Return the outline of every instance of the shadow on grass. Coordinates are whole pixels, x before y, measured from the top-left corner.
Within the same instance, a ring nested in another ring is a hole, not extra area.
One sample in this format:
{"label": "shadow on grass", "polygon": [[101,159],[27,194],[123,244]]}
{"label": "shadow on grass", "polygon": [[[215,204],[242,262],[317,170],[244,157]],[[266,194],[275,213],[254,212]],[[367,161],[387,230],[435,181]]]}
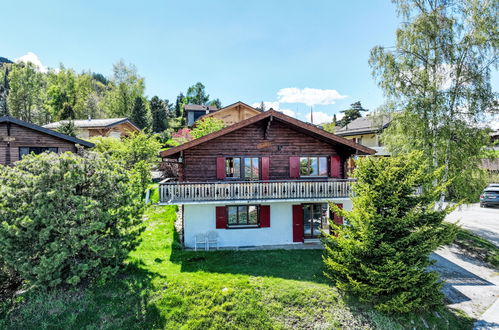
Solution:
{"label": "shadow on grass", "polygon": [[255,276],[262,276],[320,283],[326,283],[327,281],[323,274],[322,250],[284,250],[228,251],[198,252],[181,250],[180,248],[173,248],[170,260],[174,263],[181,264],[181,272],[196,272],[201,271],[213,273],[231,274],[235,274]]}
{"label": "shadow on grass", "polygon": [[96,284],[88,287],[80,286],[49,291],[31,292],[25,294],[17,305],[13,307],[4,320],[0,320],[0,328],[35,329],[58,328],[56,329],[91,327],[98,325],[108,328],[116,329],[121,328],[132,329],[155,328],[164,328],[165,321],[157,307],[149,302],[154,291],[152,280],[157,275],[132,264],[127,266],[126,270],[118,274],[116,278],[100,285]]}

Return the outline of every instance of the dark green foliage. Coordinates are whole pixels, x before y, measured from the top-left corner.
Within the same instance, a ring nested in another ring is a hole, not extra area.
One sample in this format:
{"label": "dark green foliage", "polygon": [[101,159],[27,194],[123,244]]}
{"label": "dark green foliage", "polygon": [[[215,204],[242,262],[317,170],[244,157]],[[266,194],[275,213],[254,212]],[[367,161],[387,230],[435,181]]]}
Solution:
{"label": "dark green foliage", "polygon": [[151,121],[150,114],[142,96],[137,96],[134,101],[134,102],[130,118],[131,121],[140,128],[142,129],[146,129],[150,127],[151,123]]}
{"label": "dark green foliage", "polygon": [[214,106],[219,109],[222,108],[222,104],[220,100],[218,99],[219,98],[215,99],[209,102],[210,107],[211,106]]}
{"label": "dark green foliage", "polygon": [[[379,311],[404,313],[423,310],[429,310],[441,304],[443,298],[437,273],[427,271],[428,266],[432,264],[428,257],[436,248],[451,241],[455,235],[455,230],[449,230],[442,222],[451,209],[436,210],[434,205],[444,187],[440,186],[427,189],[441,175],[441,171],[432,172],[428,163],[421,153],[412,153],[404,156],[385,158],[364,158],[359,160],[354,174],[358,181],[354,187],[353,210],[348,212],[341,212],[348,220],[348,225],[340,226],[331,223],[334,234],[326,235],[324,260],[326,267],[326,274],[338,288],[358,295],[362,301],[373,303]],[[423,187],[424,193],[415,196],[414,190],[418,187]]]}
{"label": "dark green foliage", "polygon": [[63,122],[59,128],[56,130],[60,133],[68,135],[73,137],[77,137],[76,130],[75,126],[73,121],[69,120],[70,121]]}
{"label": "dark green foliage", "polygon": [[189,87],[186,94],[186,98],[187,104],[191,104],[204,105],[208,104],[209,100],[210,99],[209,94],[207,94],[205,90],[205,86],[200,82],[198,82],[194,85]]}
{"label": "dark green foliage", "polygon": [[362,112],[364,112],[368,110],[363,108],[360,101],[354,102],[356,103],[351,104],[351,108],[346,110],[340,111],[340,112],[344,113],[344,117],[336,123],[338,127],[343,127],[345,126],[354,120],[360,117],[362,117]]}
{"label": "dark green foliage", "polygon": [[[7,66],[6,68],[1,70],[0,72],[0,116],[9,114],[7,100],[9,89],[9,82],[8,78],[9,70]],[[1,65],[0,68],[1,69]]]}
{"label": "dark green foliage", "polygon": [[153,96],[150,101],[150,105],[152,120],[152,132],[161,132],[167,129],[168,104],[168,100],[164,101],[157,96]]}
{"label": "dark green foliage", "polygon": [[104,75],[100,73],[95,73],[95,72],[91,74],[92,78],[93,79],[103,84],[103,85],[107,85],[109,82],[109,81]]}
{"label": "dark green foliage", "polygon": [[183,107],[185,98],[182,92],[177,96],[175,106],[175,117],[179,117],[183,116]]}
{"label": "dark green foliage", "polygon": [[83,157],[70,153],[60,155],[53,153],[46,153],[38,156],[29,155],[11,167],[0,167],[0,254],[6,266],[18,273],[27,284],[39,287],[53,287],[61,285],[75,285],[85,280],[106,279],[113,277],[130,251],[137,245],[137,238],[141,231],[142,195],[138,177],[124,170],[121,163],[93,153]]}

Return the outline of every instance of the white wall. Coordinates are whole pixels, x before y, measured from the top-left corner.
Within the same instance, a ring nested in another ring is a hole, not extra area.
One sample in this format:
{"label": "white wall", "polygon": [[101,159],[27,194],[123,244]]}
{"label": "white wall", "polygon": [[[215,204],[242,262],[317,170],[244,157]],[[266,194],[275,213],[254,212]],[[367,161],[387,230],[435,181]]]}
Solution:
{"label": "white wall", "polygon": [[[228,204],[190,204],[184,205],[184,243],[186,247],[193,248],[195,235],[200,234],[205,234],[212,230],[218,233],[220,247],[232,247],[251,246],[268,245],[293,244],[292,205],[301,204],[300,202],[274,202],[270,203],[263,203],[260,205],[270,205],[270,227],[266,228],[217,229],[216,228],[216,206],[225,206]],[[343,203],[345,209],[351,209],[351,200],[347,199],[334,201],[338,203]]]}

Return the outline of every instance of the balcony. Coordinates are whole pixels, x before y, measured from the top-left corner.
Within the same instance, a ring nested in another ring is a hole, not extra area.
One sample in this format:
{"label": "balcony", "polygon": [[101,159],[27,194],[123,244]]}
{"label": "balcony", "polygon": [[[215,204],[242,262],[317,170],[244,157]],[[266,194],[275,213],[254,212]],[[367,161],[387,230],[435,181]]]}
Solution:
{"label": "balcony", "polygon": [[290,181],[270,181],[224,182],[196,183],[181,182],[171,183],[163,183],[159,185],[160,200],[160,204],[193,204],[201,202],[242,201],[267,201],[271,200],[292,201],[303,201],[326,200],[338,198],[349,198],[351,191],[351,186],[354,180],[338,180],[316,181],[288,180]]}

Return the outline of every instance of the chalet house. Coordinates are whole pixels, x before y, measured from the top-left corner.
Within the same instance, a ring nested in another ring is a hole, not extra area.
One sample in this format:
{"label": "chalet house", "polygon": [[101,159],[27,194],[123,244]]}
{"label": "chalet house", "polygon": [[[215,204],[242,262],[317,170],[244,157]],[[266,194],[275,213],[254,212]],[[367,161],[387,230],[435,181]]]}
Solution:
{"label": "chalet house", "polygon": [[380,139],[381,134],[389,125],[391,121],[388,116],[367,116],[365,117],[361,117],[356,119],[344,127],[338,128],[335,132],[336,135],[340,136],[373,149],[377,151],[376,156],[389,156],[390,154],[383,145]]}
{"label": "chalet house", "polygon": [[224,121],[227,126],[232,125],[241,121],[257,115],[262,112],[240,101],[237,102],[232,104],[217,111],[213,112],[203,115],[200,119],[208,118],[210,117],[219,119]]}
{"label": "chalet house", "polygon": [[[140,128],[135,125],[127,118],[90,119],[84,120],[74,120],[73,122],[77,132],[77,137],[85,139],[96,136],[113,137],[119,138],[129,136],[131,133],[140,131]],[[44,127],[52,130],[56,130],[68,121],[65,120],[48,124],[43,126]]]}
{"label": "chalet house", "polygon": [[68,151],[73,152],[77,151],[76,145],[80,145],[84,147],[94,147],[92,143],[76,138],[36,125],[7,116],[2,116],[0,119],[0,164],[7,165],[11,164],[17,161],[27,154],[33,153],[38,154],[47,151],[61,153]]}
{"label": "chalet house", "polygon": [[218,110],[219,109],[215,106],[198,105],[194,104],[188,104],[184,106],[184,114],[186,118],[186,122],[189,127],[193,126],[195,122],[203,116],[214,112]]}
{"label": "chalet house", "polygon": [[160,204],[176,204],[182,206],[183,245],[191,249],[200,235],[215,234],[221,247],[234,247],[297,244],[318,240],[322,230],[328,231],[327,216],[342,222],[340,217],[330,212],[327,201],[331,201],[346,209],[351,209],[350,189],[351,181],[345,178],[345,161],[355,154],[375,154],[374,150],[273,110],[269,110],[213,133],[161,152],[163,161],[179,164],[178,182],[160,183]]}

